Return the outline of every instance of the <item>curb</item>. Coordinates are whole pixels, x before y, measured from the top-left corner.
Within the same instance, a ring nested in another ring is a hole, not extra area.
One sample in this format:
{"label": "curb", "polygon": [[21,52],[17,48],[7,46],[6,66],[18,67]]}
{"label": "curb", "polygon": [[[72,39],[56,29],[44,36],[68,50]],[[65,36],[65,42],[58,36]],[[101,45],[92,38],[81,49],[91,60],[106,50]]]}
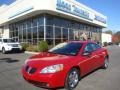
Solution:
{"label": "curb", "polygon": [[39,54],[41,52],[32,52],[26,51],[23,53],[30,54]]}

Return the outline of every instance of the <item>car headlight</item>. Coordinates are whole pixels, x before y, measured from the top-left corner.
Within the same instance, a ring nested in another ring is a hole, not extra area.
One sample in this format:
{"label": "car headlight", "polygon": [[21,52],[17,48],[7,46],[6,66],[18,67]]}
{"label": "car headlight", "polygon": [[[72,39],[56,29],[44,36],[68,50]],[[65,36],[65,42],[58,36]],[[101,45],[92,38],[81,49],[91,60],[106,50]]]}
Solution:
{"label": "car headlight", "polygon": [[27,65],[27,64],[29,60],[30,59],[26,59],[25,61],[25,65]]}
{"label": "car headlight", "polygon": [[63,64],[56,64],[58,65],[54,65],[43,68],[40,73],[55,73],[63,70],[63,66],[64,68]]}

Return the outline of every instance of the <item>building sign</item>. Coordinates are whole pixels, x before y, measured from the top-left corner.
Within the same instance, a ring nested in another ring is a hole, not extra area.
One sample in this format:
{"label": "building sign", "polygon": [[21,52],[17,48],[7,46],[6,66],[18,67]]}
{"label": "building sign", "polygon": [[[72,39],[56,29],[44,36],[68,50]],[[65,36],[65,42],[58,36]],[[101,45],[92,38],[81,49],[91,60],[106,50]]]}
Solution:
{"label": "building sign", "polygon": [[59,10],[72,14],[83,18],[88,20],[92,20],[91,21],[93,20],[89,17],[89,12],[86,11],[75,5],[68,3],[70,2],[66,2],[63,0],[57,0],[57,2],[56,7],[57,5],[56,9]]}
{"label": "building sign", "polygon": [[98,21],[106,24],[106,19],[103,18],[97,15],[95,15],[95,20],[97,20]]}
{"label": "building sign", "polygon": [[[92,16],[92,19],[90,14],[92,13],[87,12],[89,11],[84,10],[80,7],[79,7],[76,5],[72,4],[67,1],[63,0],[57,0],[56,9],[61,11],[75,15],[83,18],[91,21],[95,20],[100,22],[106,24],[106,19],[100,16],[96,15],[95,14],[93,18]],[[95,17],[95,18],[94,19],[94,17]]]}

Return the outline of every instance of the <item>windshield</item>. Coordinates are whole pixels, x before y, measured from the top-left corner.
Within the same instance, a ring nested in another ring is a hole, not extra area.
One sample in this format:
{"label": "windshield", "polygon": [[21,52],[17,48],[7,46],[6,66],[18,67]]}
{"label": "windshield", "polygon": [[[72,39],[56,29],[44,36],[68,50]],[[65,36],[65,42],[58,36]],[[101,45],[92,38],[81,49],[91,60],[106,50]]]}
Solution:
{"label": "windshield", "polygon": [[75,55],[73,56],[77,55],[82,46],[82,43],[76,43],[70,42],[72,43],[63,43],[59,44],[53,48],[48,51],[48,52],[53,53],[67,55]]}
{"label": "windshield", "polygon": [[3,42],[6,43],[13,43],[16,42],[12,39],[3,39]]}

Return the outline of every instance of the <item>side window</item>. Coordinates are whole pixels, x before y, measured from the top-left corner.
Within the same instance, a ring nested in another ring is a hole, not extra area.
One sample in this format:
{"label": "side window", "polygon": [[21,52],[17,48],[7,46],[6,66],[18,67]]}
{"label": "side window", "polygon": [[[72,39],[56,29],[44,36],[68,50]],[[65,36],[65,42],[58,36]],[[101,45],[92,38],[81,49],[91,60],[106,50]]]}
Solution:
{"label": "side window", "polygon": [[98,44],[95,44],[95,47],[98,49],[102,47]]}
{"label": "side window", "polygon": [[87,44],[84,50],[84,52],[92,52],[93,50],[92,44]]}
{"label": "side window", "polygon": [[97,50],[97,49],[101,48],[101,46],[97,44],[93,44],[95,43],[91,44],[93,49],[93,50]]}
{"label": "side window", "polygon": [[0,44],[2,41],[2,39],[0,39]]}

